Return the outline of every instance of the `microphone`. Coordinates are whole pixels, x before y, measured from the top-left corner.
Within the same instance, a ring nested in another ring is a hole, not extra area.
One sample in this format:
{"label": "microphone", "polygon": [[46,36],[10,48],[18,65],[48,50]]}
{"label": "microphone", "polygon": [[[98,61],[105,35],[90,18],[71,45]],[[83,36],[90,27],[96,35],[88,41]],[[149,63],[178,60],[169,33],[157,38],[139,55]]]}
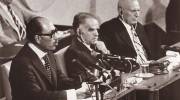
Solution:
{"label": "microphone", "polygon": [[134,60],[135,62],[135,59],[134,58],[126,57],[122,57],[118,55],[104,54],[98,54],[96,57],[100,59],[104,59],[117,60]]}
{"label": "microphone", "polygon": [[168,46],[164,45],[166,46],[161,46],[161,48],[165,50],[169,50],[173,51],[178,52],[180,53],[180,47],[172,47]]}
{"label": "microphone", "polygon": [[[72,61],[73,63],[77,63],[79,65],[88,73],[96,78],[96,80],[92,82],[87,82],[90,84],[99,84],[103,82],[99,80],[98,77],[95,76],[89,69],[84,66],[84,64],[83,64],[77,59],[73,59]],[[80,78],[81,80],[81,75]]]}
{"label": "microphone", "polygon": [[79,65],[87,72],[91,75],[93,75],[93,74],[89,69],[85,67],[86,66],[79,61],[80,60],[74,59],[72,61],[73,63],[77,63]]}
{"label": "microphone", "polygon": [[[85,68],[85,65],[81,63],[78,59],[73,59],[72,62],[77,64],[81,66],[85,71],[92,75],[94,75],[90,70],[90,68],[89,70],[86,66]],[[94,68],[102,71],[105,72],[107,70],[105,68],[101,67],[99,63],[97,63],[91,66],[94,67]]]}
{"label": "microphone", "polygon": [[[72,62],[77,64],[81,66],[85,71],[89,73],[89,74],[94,76],[94,74],[86,67],[85,66],[85,65],[81,63],[78,59],[73,59]],[[108,71],[104,68],[99,65],[99,63],[97,63],[92,66],[96,66],[94,68],[102,71],[102,73],[107,73]]]}

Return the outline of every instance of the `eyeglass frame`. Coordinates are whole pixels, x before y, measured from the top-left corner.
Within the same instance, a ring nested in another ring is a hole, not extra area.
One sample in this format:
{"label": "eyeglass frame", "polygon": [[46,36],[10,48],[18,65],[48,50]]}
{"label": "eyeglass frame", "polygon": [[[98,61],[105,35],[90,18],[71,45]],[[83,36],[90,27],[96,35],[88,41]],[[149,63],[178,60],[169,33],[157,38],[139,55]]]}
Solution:
{"label": "eyeglass frame", "polygon": [[43,36],[50,36],[48,37],[53,38],[53,34],[54,36],[58,31],[58,29],[56,28],[49,33],[51,34],[36,34],[34,35]]}

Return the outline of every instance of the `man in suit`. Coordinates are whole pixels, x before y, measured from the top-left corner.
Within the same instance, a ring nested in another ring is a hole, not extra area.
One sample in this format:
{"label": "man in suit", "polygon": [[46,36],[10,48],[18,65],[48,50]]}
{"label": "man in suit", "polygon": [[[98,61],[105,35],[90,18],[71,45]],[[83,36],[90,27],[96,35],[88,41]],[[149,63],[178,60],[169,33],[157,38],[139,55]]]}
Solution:
{"label": "man in suit", "polygon": [[6,45],[14,43],[19,41],[23,41],[24,40],[26,36],[25,29],[26,28],[25,23],[26,22],[30,19],[30,18],[35,15],[33,15],[21,9],[11,0],[0,0],[0,47],[2,47]]}
{"label": "man in suit", "polygon": [[[77,89],[81,87],[81,83],[86,82],[92,82],[96,80],[98,78],[94,77],[97,76],[94,74],[95,70],[95,69],[102,70],[103,70],[102,66],[100,65],[96,56],[101,53],[106,54],[110,53],[109,52],[102,41],[98,41],[98,36],[99,22],[96,16],[88,13],[78,13],[74,18],[73,23],[73,27],[76,35],[72,41],[71,46],[70,46],[65,54],[65,60],[66,62],[68,75],[69,77],[74,79],[75,80],[74,87]],[[91,47],[92,45],[93,47],[93,48]],[[96,47],[96,52],[95,50]]]}
{"label": "man in suit", "polygon": [[12,100],[67,100],[66,95],[64,89],[68,89],[71,88],[71,84],[73,80],[70,79],[66,77],[62,74],[61,70],[59,70],[55,63],[55,59],[52,53],[51,53],[54,49],[55,51],[56,46],[58,43],[57,38],[57,34],[56,36],[57,31],[54,25],[48,19],[41,17],[35,17],[28,23],[27,28],[27,37],[28,41],[25,45],[13,60],[11,65],[10,74],[9,78],[12,91]]}
{"label": "man in suit", "polygon": [[[100,26],[100,39],[102,39],[105,43],[107,47],[113,55],[114,54],[122,56],[137,58],[137,62],[141,64],[146,62],[151,56],[150,55],[149,43],[142,25],[137,21],[140,13],[140,6],[138,0],[119,0],[118,5],[118,10],[119,16],[108,21],[104,23]],[[136,45],[135,42],[135,38],[138,43],[140,45]]]}

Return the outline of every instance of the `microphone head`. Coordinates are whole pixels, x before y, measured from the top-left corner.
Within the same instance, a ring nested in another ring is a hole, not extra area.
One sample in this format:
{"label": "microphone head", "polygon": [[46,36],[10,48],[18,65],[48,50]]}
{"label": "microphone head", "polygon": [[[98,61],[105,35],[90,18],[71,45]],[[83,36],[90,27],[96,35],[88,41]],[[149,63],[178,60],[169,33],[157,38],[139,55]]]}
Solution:
{"label": "microphone head", "polygon": [[117,55],[105,54],[104,54],[97,55],[97,58],[100,58],[114,60],[131,60],[135,61],[135,59],[130,57],[126,57]]}
{"label": "microphone head", "polygon": [[122,59],[121,56],[116,55],[104,54],[98,54],[96,57],[100,59],[104,59],[115,60],[121,60]]}
{"label": "microphone head", "polygon": [[163,45],[160,47],[164,50],[169,50],[177,52],[180,52],[180,47],[174,47],[176,46],[173,47],[165,45]]}
{"label": "microphone head", "polygon": [[74,59],[73,58],[72,62],[76,62],[78,60]]}

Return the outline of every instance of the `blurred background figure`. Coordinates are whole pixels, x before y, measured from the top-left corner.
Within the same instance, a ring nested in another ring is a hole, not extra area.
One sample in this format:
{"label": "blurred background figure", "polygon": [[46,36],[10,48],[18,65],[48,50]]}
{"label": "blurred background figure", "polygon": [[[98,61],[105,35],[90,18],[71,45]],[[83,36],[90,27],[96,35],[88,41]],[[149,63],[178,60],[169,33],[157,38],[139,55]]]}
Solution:
{"label": "blurred background figure", "polygon": [[164,56],[163,50],[161,49],[161,45],[164,44],[164,40],[166,33],[165,26],[166,28],[165,21],[165,17],[166,7],[164,3],[163,5],[164,0],[163,1],[161,0],[152,0],[152,4],[148,10],[146,15],[145,20],[146,24],[144,25],[150,44],[152,58],[154,60],[156,60]]}
{"label": "blurred background figure", "polygon": [[148,23],[155,22],[155,21],[165,17],[165,12],[166,8],[165,5],[162,4],[162,0],[152,0],[153,4],[152,5],[148,10],[146,16],[145,23],[147,24]]}
{"label": "blurred background figure", "polygon": [[167,8],[166,15],[166,32],[167,30],[166,43],[167,45],[171,45],[175,43],[180,41],[180,0],[170,0],[169,4]]}
{"label": "blurred background figure", "polygon": [[0,0],[0,31],[1,32],[0,35],[0,47],[2,47],[6,45],[11,44],[16,42],[25,40],[26,36],[26,25],[25,25],[28,20],[34,15],[29,14],[29,13],[24,11],[24,10],[19,8],[18,6],[14,4],[13,0]]}

